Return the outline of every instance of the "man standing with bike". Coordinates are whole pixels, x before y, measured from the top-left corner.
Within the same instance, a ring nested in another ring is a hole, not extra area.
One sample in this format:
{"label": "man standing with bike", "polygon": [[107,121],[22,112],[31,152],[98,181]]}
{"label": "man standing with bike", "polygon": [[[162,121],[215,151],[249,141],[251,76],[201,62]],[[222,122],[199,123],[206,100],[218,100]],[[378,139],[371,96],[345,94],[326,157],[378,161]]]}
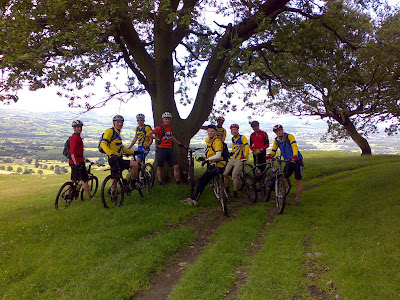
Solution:
{"label": "man standing with bike", "polygon": [[118,176],[119,170],[130,170],[126,178],[126,179],[130,184],[131,188],[135,188],[138,171],[138,163],[133,160],[125,160],[121,157],[123,153],[133,155],[134,151],[123,146],[122,141],[120,135],[124,122],[123,116],[119,115],[115,115],[113,118],[113,127],[106,130],[101,141],[100,145],[103,150],[108,157],[108,161],[111,169],[111,176]]}
{"label": "man standing with bike", "polygon": [[283,171],[285,179],[289,179],[293,172],[295,173],[295,179],[297,188],[295,200],[289,204],[295,205],[299,204],[302,193],[303,188],[302,183],[302,176],[304,164],[302,155],[298,149],[297,144],[295,137],[291,134],[284,132],[282,125],[276,125],[272,128],[277,137],[275,138],[272,150],[267,156],[267,159],[274,157],[279,147],[281,154],[286,162],[286,164]]}
{"label": "man standing with bike", "polygon": [[89,199],[93,199],[94,198],[90,190],[88,183],[88,175],[83,154],[84,152],[84,148],[83,141],[81,137],[81,133],[83,128],[83,122],[79,120],[72,121],[72,125],[74,132],[70,139],[70,155],[69,164],[71,168],[71,181],[74,182],[78,180],[82,180],[82,187],[86,193]]}
{"label": "man standing with bike", "polygon": [[[148,152],[153,141],[153,140],[146,136],[148,132],[149,133],[152,130],[150,126],[145,124],[145,118],[144,114],[139,113],[136,117],[138,125],[136,128],[136,132],[135,136],[130,145],[127,149],[131,149],[136,142],[137,140],[138,142],[138,151],[142,151],[144,150]],[[143,154],[138,154],[137,159],[138,163],[139,163],[144,160],[143,159]]]}
{"label": "man standing with bike", "polygon": [[165,162],[168,162],[168,165],[173,167],[174,175],[177,184],[180,184],[180,180],[179,165],[176,158],[172,148],[172,141],[176,142],[179,146],[179,147],[183,147],[183,144],[178,141],[173,135],[173,132],[171,124],[172,114],[169,112],[164,112],[162,115],[163,124],[157,127],[145,135],[151,139],[156,139],[158,148],[156,153],[157,171],[157,177],[161,186],[164,185],[162,178],[162,170]]}
{"label": "man standing with bike", "polygon": [[199,198],[205,187],[220,171],[221,175],[225,166],[226,162],[222,160],[222,155],[223,145],[221,141],[217,136],[217,127],[214,125],[207,125],[207,131],[208,139],[205,140],[207,146],[205,156],[200,158],[199,161],[203,161],[202,168],[206,162],[207,164],[207,169],[204,173],[198,180],[196,189],[194,193],[188,198],[182,201],[184,204],[197,206]]}
{"label": "man standing with bike", "polygon": [[253,152],[254,162],[255,165],[259,165],[257,168],[257,176],[259,177],[266,167],[266,150],[269,146],[269,140],[268,135],[265,131],[260,130],[258,121],[252,121],[250,124],[254,132],[250,136],[250,148]]}
{"label": "man standing with bike", "polygon": [[237,191],[239,184],[239,177],[243,170],[243,161],[248,160],[249,150],[249,145],[247,140],[245,136],[239,134],[239,124],[233,124],[230,126],[232,137],[232,154],[224,172],[224,176],[225,188],[228,194],[229,190],[229,174],[233,167],[232,177],[233,179],[233,197],[237,198]]}

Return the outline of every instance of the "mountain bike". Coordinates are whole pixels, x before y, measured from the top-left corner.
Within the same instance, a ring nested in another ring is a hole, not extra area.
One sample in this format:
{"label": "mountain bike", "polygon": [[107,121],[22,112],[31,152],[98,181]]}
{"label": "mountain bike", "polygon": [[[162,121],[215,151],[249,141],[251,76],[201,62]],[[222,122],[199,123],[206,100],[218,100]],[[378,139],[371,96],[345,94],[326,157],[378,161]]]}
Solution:
{"label": "mountain bike", "polygon": [[194,148],[183,146],[183,148],[187,150],[187,171],[184,171],[184,173],[187,173],[187,180],[191,188],[191,190],[190,194],[192,195],[194,191],[194,188],[196,184],[195,180],[194,165],[194,160],[193,153],[196,151],[204,149],[202,148]]}
{"label": "mountain bike", "polygon": [[228,216],[228,209],[227,207],[228,195],[226,191],[224,186],[223,173],[223,168],[220,168],[216,167],[216,172],[218,172],[216,176],[213,177],[210,183],[210,187],[211,187],[217,199],[220,203],[222,207],[223,212],[225,216]]}
{"label": "mountain bike", "polygon": [[138,176],[138,180],[142,186],[146,189],[148,194],[150,194],[151,189],[154,185],[155,178],[155,174],[154,170],[153,165],[149,163],[145,163],[145,158],[147,154],[143,152],[143,159],[139,164]]}
{"label": "mountain bike", "polygon": [[254,169],[252,165],[246,163],[247,161],[246,159],[242,159],[242,171],[240,175],[241,186],[240,190],[241,190],[245,189],[247,197],[250,202],[255,203],[257,200],[257,195],[256,186],[254,178],[255,178],[255,173]]}
{"label": "mountain bike", "polygon": [[[70,205],[73,200],[78,198],[79,194],[82,202],[85,196],[84,197],[85,192],[81,187],[83,182],[80,180],[75,180],[74,182],[70,181],[65,182],[58,191],[55,202],[55,208],[57,209],[63,205],[65,209]],[[96,194],[98,187],[98,178],[92,174],[91,169],[92,165],[96,165],[100,167],[104,165],[93,162],[85,158],[85,162],[89,164],[87,168],[88,178],[88,183],[92,196]]]}
{"label": "mountain bike", "polygon": [[[286,189],[285,178],[284,180],[284,175],[281,169],[281,164],[286,161],[279,158],[271,157],[267,163],[269,166],[265,171],[265,176],[263,181],[261,190],[263,194],[263,197],[267,202],[270,198],[272,191],[275,191],[275,204],[276,210],[278,214],[282,214],[285,207],[286,197],[291,188]],[[290,181],[288,179],[288,185],[290,185]]]}
{"label": "mountain bike", "polygon": [[[122,206],[124,200],[125,194],[128,196],[130,195],[132,191],[136,189],[141,197],[144,197],[142,190],[143,184],[142,186],[143,181],[144,181],[148,188],[150,188],[151,184],[149,181],[149,177],[145,175],[147,174],[142,175],[143,169],[139,167],[138,172],[138,178],[136,186],[131,187],[130,182],[127,181],[121,172],[123,171],[117,163],[117,167],[115,170],[117,175],[108,175],[104,180],[102,184],[101,191],[101,198],[104,208],[117,207]],[[134,156],[142,152],[135,151]],[[112,169],[108,169],[104,171],[108,171]],[[143,178],[142,182],[141,178]]]}

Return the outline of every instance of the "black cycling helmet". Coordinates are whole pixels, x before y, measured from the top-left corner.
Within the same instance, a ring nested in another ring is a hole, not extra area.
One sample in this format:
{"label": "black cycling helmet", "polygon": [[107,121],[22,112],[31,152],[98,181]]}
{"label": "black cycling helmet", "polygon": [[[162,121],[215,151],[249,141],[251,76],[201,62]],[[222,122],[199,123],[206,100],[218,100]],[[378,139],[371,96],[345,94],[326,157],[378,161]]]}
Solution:
{"label": "black cycling helmet", "polygon": [[124,122],[124,120],[123,116],[119,115],[115,115],[113,118],[113,122],[116,121],[120,121]]}
{"label": "black cycling helmet", "polygon": [[273,127],[273,131],[275,132],[280,129],[283,129],[283,126],[279,124],[278,124]]}
{"label": "black cycling helmet", "polygon": [[250,123],[251,127],[254,127],[259,126],[259,122],[257,121],[253,121]]}
{"label": "black cycling helmet", "polygon": [[211,124],[210,123],[207,127],[207,129],[215,129],[213,130],[217,131],[217,127],[215,125]]}
{"label": "black cycling helmet", "polygon": [[78,120],[74,120],[72,123],[72,127],[81,126],[83,126],[84,125],[82,121]]}

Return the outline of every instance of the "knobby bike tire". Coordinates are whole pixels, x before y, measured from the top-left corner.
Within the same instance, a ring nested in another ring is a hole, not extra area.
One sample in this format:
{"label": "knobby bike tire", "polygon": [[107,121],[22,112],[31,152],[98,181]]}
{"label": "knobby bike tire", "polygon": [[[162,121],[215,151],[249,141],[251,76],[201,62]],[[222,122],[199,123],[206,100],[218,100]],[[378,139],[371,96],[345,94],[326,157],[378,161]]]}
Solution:
{"label": "knobby bike tire", "polygon": [[73,183],[71,182],[65,182],[58,191],[55,202],[55,209],[58,209],[62,207],[60,206],[64,206],[64,208],[67,208],[70,204],[73,199],[74,195],[74,191],[75,187]]}
{"label": "knobby bike tire", "polygon": [[276,198],[276,210],[278,214],[282,214],[284,210],[285,206],[286,196],[286,192],[285,181],[283,177],[278,177],[276,184],[275,192]]}
{"label": "knobby bike tire", "polygon": [[147,193],[149,196],[151,192],[151,175],[145,171],[144,175],[145,179],[145,182]]}
{"label": "knobby bike tire", "polygon": [[266,175],[262,184],[262,188],[261,193],[262,197],[262,201],[267,202],[270,200],[272,190],[273,190],[274,185],[274,181],[273,177],[271,173],[266,173]]}
{"label": "knobby bike tire", "polygon": [[252,203],[255,203],[257,200],[257,194],[255,178],[249,173],[245,173],[244,176],[244,186],[248,200]]}
{"label": "knobby bike tire", "polygon": [[239,189],[239,191],[244,191],[242,190],[246,188],[245,185],[245,174],[252,174],[250,175],[254,178],[255,173],[254,168],[251,164],[246,163],[244,166],[244,168],[242,174],[240,175],[240,179],[241,183]]}
{"label": "knobby bike tire", "polygon": [[146,163],[145,166],[146,173],[147,171],[151,176],[150,183],[151,181],[151,189],[154,185],[155,181],[155,172],[152,164],[148,163]]}
{"label": "knobby bike tire", "polygon": [[123,202],[124,198],[124,187],[120,178],[116,178],[114,182],[113,187],[111,186],[113,177],[109,174],[104,180],[101,189],[101,198],[104,208],[115,207],[121,206]]}
{"label": "knobby bike tire", "polygon": [[[98,188],[98,178],[95,176],[91,176],[88,181],[88,185],[91,192],[92,196],[95,196],[96,193]],[[83,189],[82,187],[80,197],[81,197],[81,201],[84,201],[85,193]]]}
{"label": "knobby bike tire", "polygon": [[213,190],[215,195],[220,202],[223,212],[225,216],[228,216],[227,201],[227,196],[225,192],[224,185],[219,175],[213,179]]}
{"label": "knobby bike tire", "polygon": [[290,193],[291,187],[291,182],[289,178],[286,179],[287,185],[286,192],[286,196]]}

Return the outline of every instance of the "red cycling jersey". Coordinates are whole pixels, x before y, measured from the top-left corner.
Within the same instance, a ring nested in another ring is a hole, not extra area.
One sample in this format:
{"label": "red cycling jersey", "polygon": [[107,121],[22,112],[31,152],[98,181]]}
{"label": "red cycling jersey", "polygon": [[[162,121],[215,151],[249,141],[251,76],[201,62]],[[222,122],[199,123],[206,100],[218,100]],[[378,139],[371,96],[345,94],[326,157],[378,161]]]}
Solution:
{"label": "red cycling jersey", "polygon": [[71,158],[69,159],[69,163],[76,164],[83,162],[84,162],[84,155],[83,157],[84,148],[83,141],[79,134],[74,133],[71,137],[70,140],[70,154]]}
{"label": "red cycling jersey", "polygon": [[261,130],[259,130],[258,133],[254,132],[251,134],[250,139],[250,148],[252,151],[256,149],[265,150],[269,147],[269,139],[267,133]]}
{"label": "red cycling jersey", "polygon": [[[160,137],[161,143],[157,146],[160,148],[172,148],[172,136],[173,134],[171,125],[167,125],[163,124],[160,126],[159,126],[152,130],[152,133],[156,135],[159,139]],[[165,133],[163,133],[161,126],[163,126]]]}

